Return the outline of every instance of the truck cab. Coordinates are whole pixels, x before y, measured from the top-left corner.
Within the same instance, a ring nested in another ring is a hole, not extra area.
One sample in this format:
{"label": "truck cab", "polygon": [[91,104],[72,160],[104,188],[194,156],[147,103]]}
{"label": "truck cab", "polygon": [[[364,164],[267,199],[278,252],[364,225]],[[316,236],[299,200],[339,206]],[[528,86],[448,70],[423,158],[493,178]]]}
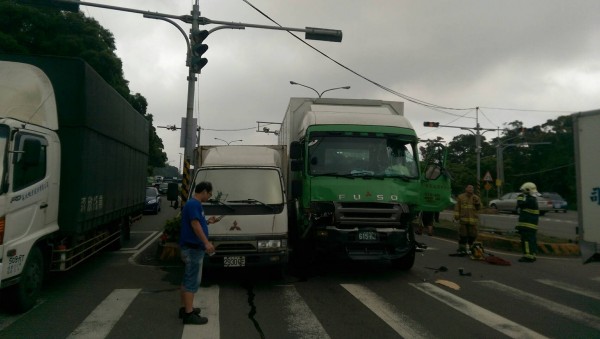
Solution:
{"label": "truck cab", "polygon": [[232,145],[230,146],[203,146],[199,148],[199,159],[200,165],[195,173],[191,191],[195,185],[203,181],[210,181],[213,186],[213,194],[210,200],[202,204],[206,215],[220,218],[219,222],[209,225],[209,240],[215,245],[216,255],[204,257],[207,265],[228,268],[254,266],[267,266],[283,269],[288,262],[288,232],[287,207],[281,166],[285,156],[284,146],[258,146]]}

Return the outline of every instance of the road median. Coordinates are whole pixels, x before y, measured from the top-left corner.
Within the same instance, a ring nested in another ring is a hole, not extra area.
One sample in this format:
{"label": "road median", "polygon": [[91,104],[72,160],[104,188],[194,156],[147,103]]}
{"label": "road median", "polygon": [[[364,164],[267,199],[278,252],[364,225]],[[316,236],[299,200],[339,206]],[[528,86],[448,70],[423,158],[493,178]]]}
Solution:
{"label": "road median", "polygon": [[[485,248],[521,253],[521,243],[519,234],[515,232],[503,232],[488,228],[480,229],[477,241],[481,242]],[[569,240],[546,236],[538,232],[538,255],[578,257],[581,255],[579,244],[573,242]],[[443,238],[458,240],[458,230],[459,224],[446,220],[440,220],[440,223],[436,223],[435,228],[435,235]]]}

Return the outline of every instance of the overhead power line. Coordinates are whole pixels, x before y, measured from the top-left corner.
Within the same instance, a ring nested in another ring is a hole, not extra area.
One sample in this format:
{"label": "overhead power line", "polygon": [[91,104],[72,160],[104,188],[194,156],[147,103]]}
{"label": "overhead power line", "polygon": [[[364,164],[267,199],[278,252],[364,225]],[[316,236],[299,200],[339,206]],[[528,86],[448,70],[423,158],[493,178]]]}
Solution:
{"label": "overhead power line", "polygon": [[[442,110],[472,110],[476,107],[457,108],[438,105],[416,98],[407,95],[392,89],[366,77],[341,63],[302,39],[290,31],[286,31],[291,35],[298,40],[326,58],[343,68],[366,81],[388,92],[404,99],[408,101],[434,110],[446,114],[458,117],[465,117],[458,114],[444,111]],[[557,111],[543,110],[521,109],[500,108],[490,107],[480,107],[479,108],[520,111],[540,112],[561,113],[570,113],[575,111]],[[242,0],[248,5],[275,24],[282,27],[284,27],[261,10],[252,4],[247,0]]]}

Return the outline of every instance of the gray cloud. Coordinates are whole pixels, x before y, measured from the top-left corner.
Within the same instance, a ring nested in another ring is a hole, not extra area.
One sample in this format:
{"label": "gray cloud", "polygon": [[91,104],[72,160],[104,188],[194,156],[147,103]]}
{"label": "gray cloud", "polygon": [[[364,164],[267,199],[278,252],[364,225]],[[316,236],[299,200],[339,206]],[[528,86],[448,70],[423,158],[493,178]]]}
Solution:
{"label": "gray cloud", "polygon": [[[566,114],[557,111],[578,111],[599,108],[600,104],[600,2],[592,0],[560,1],[556,0],[502,1],[457,0],[449,1],[409,1],[307,0],[283,1],[249,0],[257,7],[286,27],[324,27],[344,30],[343,43],[307,41],[324,53],[357,72],[398,92],[439,105],[455,107],[493,107],[544,110],[549,112],[527,112],[481,108],[479,119],[483,128],[502,127],[504,123],[521,120],[529,127]],[[208,64],[198,78],[195,116],[200,118],[202,144],[220,143],[214,137],[228,140],[243,139],[245,143],[277,143],[273,134],[256,133],[254,129],[243,131],[219,132],[209,129],[239,129],[256,127],[256,121],[281,121],[290,97],[315,96],[311,90],[289,84],[290,79],[321,90],[350,84],[351,89],[328,92],[326,96],[406,101],[373,85],[342,68],[284,32],[248,28],[244,30],[221,30],[208,37]],[[123,60],[125,74],[132,90],[145,96],[157,125],[179,124],[185,114],[187,93],[184,40],[180,32],[167,23],[143,18],[140,14],[124,13],[82,6],[84,13],[95,18],[115,35],[118,56]],[[475,126],[475,111],[457,111],[464,119],[407,102],[405,114],[422,137],[442,136],[449,140],[462,131],[454,129],[428,129],[420,127],[425,119],[463,126]],[[268,20],[241,0],[200,0],[201,15],[214,20],[272,25]],[[179,15],[189,15],[193,0],[121,0],[118,6]],[[179,133],[158,130],[170,160],[179,162]],[[98,0],[95,2],[116,5],[114,1]],[[186,32],[190,25],[179,22]]]}

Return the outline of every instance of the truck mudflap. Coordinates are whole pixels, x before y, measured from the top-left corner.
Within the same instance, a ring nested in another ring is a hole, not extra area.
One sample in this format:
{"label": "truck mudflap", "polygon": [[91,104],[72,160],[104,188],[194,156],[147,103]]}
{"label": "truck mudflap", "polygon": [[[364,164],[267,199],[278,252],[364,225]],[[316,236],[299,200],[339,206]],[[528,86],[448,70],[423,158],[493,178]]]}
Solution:
{"label": "truck mudflap", "polygon": [[320,251],[324,251],[339,257],[355,260],[394,260],[403,258],[413,252],[416,244],[413,238],[407,229],[379,228],[339,229],[333,226],[331,226],[317,232],[317,246]]}

